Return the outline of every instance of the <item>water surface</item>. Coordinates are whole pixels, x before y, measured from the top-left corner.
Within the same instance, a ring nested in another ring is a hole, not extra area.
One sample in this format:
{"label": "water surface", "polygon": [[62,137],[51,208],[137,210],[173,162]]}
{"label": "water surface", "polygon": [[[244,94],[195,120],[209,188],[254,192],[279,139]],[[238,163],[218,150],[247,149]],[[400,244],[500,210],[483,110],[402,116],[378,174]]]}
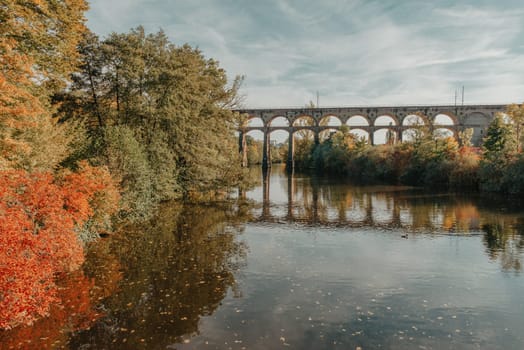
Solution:
{"label": "water surface", "polygon": [[72,297],[83,301],[83,307],[68,313],[64,311],[30,327],[13,331],[1,338],[5,348],[16,345],[78,349],[263,349],[286,348],[309,349],[423,349],[524,349],[524,280],[520,270],[524,247],[524,211],[513,201],[476,198],[472,196],[428,193],[421,190],[388,186],[358,187],[335,181],[296,174],[289,177],[279,168],[273,168],[270,174],[254,173],[261,183],[253,190],[240,193],[238,200],[205,206],[164,205],[151,223],[125,229],[122,233],[91,246],[83,274],[64,287],[64,291],[74,290]]}

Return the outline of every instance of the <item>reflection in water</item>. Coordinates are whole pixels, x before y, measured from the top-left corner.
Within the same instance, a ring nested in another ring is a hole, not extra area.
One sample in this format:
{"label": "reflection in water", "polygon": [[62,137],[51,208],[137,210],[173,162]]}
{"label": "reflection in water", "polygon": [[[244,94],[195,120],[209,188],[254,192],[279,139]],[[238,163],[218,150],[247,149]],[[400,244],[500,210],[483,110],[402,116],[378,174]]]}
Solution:
{"label": "reflection in water", "polygon": [[[313,225],[341,227],[371,227],[387,229],[404,229],[411,233],[454,234],[484,234],[484,240],[491,260],[500,257],[504,270],[521,271],[520,257],[524,251],[523,244],[524,220],[521,216],[500,211],[497,203],[492,203],[490,199],[475,198],[475,203],[472,197],[448,194],[428,194],[419,189],[397,186],[379,186],[357,187],[330,179],[311,177],[293,173],[288,176],[284,174],[283,168],[273,167],[262,173],[262,212],[254,217],[253,222],[266,223],[299,223],[307,225]],[[246,195],[256,201],[259,194],[256,189]],[[288,195],[285,202],[282,194]],[[272,185],[276,187],[276,191],[272,189]]]}
{"label": "reflection in water", "polygon": [[516,230],[512,224],[505,224],[498,222],[494,223],[487,223],[483,225],[483,230],[485,231],[484,242],[486,246],[488,255],[493,260],[500,259],[503,269],[508,270],[521,271],[521,258],[524,251],[524,233],[520,230]]}
{"label": "reflection in water", "polygon": [[288,176],[277,166],[264,175],[255,169],[252,175],[259,178],[259,185],[250,191],[240,190],[238,200],[210,206],[189,206],[166,204],[149,224],[124,229],[121,233],[90,246],[84,270],[64,278],[61,298],[66,308],[54,310],[49,318],[40,321],[33,326],[0,333],[0,348],[139,349],[266,349],[270,348],[327,349],[383,348],[388,349],[511,349],[524,348],[524,307],[522,300],[524,277],[520,274],[524,245],[524,215],[517,208],[506,210],[507,202],[496,202],[445,194],[428,194],[416,189],[383,186],[356,187],[326,179],[294,174]]}
{"label": "reflection in water", "polygon": [[90,250],[87,260],[91,262],[85,272],[78,270],[61,278],[58,284],[58,298],[57,303],[51,307],[49,316],[38,320],[31,326],[18,327],[10,331],[0,332],[0,349],[37,349],[68,348],[68,333],[81,331],[92,327],[106,312],[97,305],[101,300],[110,296],[115,292],[122,279],[121,266],[116,256],[112,254],[107,241],[103,241],[98,244],[97,250]]}
{"label": "reflection in water", "polygon": [[108,315],[102,322],[98,322],[91,330],[81,333],[72,339],[73,348],[86,343],[92,344],[92,349],[113,348],[116,342],[119,348],[136,348],[137,344],[149,349],[164,348],[168,345],[181,341],[181,337],[198,334],[198,324],[201,317],[213,313],[231,288],[235,296],[241,295],[236,287],[234,274],[242,265],[245,258],[246,246],[236,238],[239,228],[237,224],[243,220],[238,208],[213,208],[196,206],[179,208],[174,205],[163,208],[148,228],[132,228],[123,235],[113,240],[112,250],[120,257],[128,262],[124,271],[125,281],[120,287],[120,291],[104,302],[104,309],[108,309]]}
{"label": "reflection in water", "polygon": [[[285,221],[309,224],[346,226],[403,227],[415,230],[420,229],[426,231],[436,229],[462,233],[478,229],[480,224],[480,215],[476,207],[468,199],[446,195],[425,195],[419,191],[405,187],[393,186],[356,187],[342,183],[330,182],[325,179],[292,174],[288,177],[284,177],[278,169],[270,169],[262,175],[263,179],[262,213],[258,216],[257,220],[263,222],[278,222]],[[271,189],[271,172],[288,183],[277,183],[277,193]],[[283,188],[287,193],[287,200],[285,204],[282,200]],[[254,200],[259,194],[254,191]],[[274,193],[275,199],[271,198]]]}

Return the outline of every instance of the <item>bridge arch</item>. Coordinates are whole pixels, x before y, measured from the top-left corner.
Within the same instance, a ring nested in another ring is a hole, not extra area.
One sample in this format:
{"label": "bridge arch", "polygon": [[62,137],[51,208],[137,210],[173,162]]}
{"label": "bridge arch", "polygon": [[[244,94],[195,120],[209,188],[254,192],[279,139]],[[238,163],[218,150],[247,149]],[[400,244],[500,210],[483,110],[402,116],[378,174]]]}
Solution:
{"label": "bridge arch", "polygon": [[266,124],[265,124],[264,120],[260,117],[249,115],[247,119],[245,120],[244,121],[242,126],[245,127],[265,127]]}
{"label": "bridge arch", "polygon": [[457,133],[455,129],[455,128],[443,126],[444,125],[439,125],[433,130],[433,134],[435,138],[443,138],[452,137],[456,139],[457,139]]}
{"label": "bridge arch", "polygon": [[298,126],[317,126],[317,121],[310,115],[301,115],[294,117],[291,121],[291,125],[295,127]]}
{"label": "bridge arch", "polygon": [[288,118],[284,116],[280,115],[276,115],[267,120],[267,126],[274,127],[281,127],[283,126],[288,127],[290,126],[290,122]]}
{"label": "bridge arch", "polygon": [[263,147],[264,131],[257,129],[252,129],[243,132],[240,147],[241,154],[242,158],[242,166],[246,166],[256,164],[261,164],[263,159]]}
{"label": "bridge arch", "polygon": [[463,125],[466,129],[469,128],[473,129],[473,133],[471,141],[474,145],[480,145],[491,120],[490,116],[480,111],[472,111],[465,116]]}
{"label": "bridge arch", "polygon": [[425,131],[420,129],[421,128],[408,128],[403,130],[402,131],[402,141],[405,142],[413,142],[418,139],[422,137],[424,135]]}
{"label": "bridge arch", "polygon": [[293,137],[296,139],[306,139],[311,140],[313,141],[315,137],[315,133],[313,129],[313,127],[303,127],[305,128],[298,129],[294,129],[292,132]]}
{"label": "bridge arch", "polygon": [[440,111],[434,115],[431,119],[434,126],[441,125],[458,125],[459,121],[457,117],[456,117],[454,113],[446,111]]}
{"label": "bridge arch", "polygon": [[398,118],[393,114],[388,113],[384,114],[384,113],[378,116],[374,119],[373,124],[375,126],[386,126],[393,125],[397,126],[400,125]]}
{"label": "bridge arch", "polygon": [[338,127],[332,127],[328,126],[323,128],[319,131],[319,140],[321,143],[324,142],[330,138],[332,134],[333,134],[340,130],[339,129]]}
{"label": "bridge arch", "polygon": [[342,122],[340,117],[336,115],[332,114],[327,114],[323,116],[318,120],[318,125],[323,126],[334,126],[338,127],[342,125]]}
{"label": "bridge arch", "polygon": [[377,127],[373,133],[373,144],[376,145],[389,144],[393,144],[399,141],[399,138],[397,132],[393,127],[384,126],[382,127]]}
{"label": "bridge arch", "polygon": [[370,133],[364,129],[356,127],[352,128],[351,127],[349,132],[358,138],[362,138],[369,142],[370,138]]}
{"label": "bridge arch", "polygon": [[412,114],[408,114],[402,118],[401,123],[402,126],[427,126],[431,125],[430,121],[428,119],[425,115],[417,113],[410,113]]}
{"label": "bridge arch", "polygon": [[362,115],[352,115],[347,119],[346,124],[347,125],[351,127],[366,126],[370,126],[371,124],[371,122],[366,116]]}
{"label": "bridge arch", "polygon": [[481,124],[486,125],[487,123],[490,119],[489,115],[486,114],[480,111],[472,111],[465,116],[464,121],[464,125],[479,125]]}
{"label": "bridge arch", "polygon": [[255,140],[262,140],[264,137],[264,131],[261,129],[251,129],[244,132],[244,133],[246,137],[249,137]]}

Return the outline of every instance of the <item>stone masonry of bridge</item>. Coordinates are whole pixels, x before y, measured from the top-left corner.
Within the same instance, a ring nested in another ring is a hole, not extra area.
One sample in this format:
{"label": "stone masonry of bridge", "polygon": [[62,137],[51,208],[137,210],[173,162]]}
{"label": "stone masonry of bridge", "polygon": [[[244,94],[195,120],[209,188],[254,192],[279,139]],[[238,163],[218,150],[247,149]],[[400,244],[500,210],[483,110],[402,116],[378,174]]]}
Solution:
{"label": "stone masonry of bridge", "polygon": [[[239,150],[242,156],[242,165],[247,166],[247,159],[246,134],[251,131],[256,130],[262,131],[264,136],[262,168],[271,167],[270,140],[270,135],[273,131],[280,130],[286,131],[291,135],[300,130],[311,130],[314,135],[315,142],[319,143],[319,134],[325,130],[336,130],[347,123],[353,117],[359,117],[367,122],[357,125],[351,125],[349,129],[365,131],[369,136],[369,143],[374,145],[374,132],[385,129],[393,133],[395,141],[402,142],[404,131],[420,127],[426,127],[432,132],[437,129],[446,129],[452,132],[456,139],[458,132],[468,129],[473,129],[472,143],[476,146],[480,145],[487,128],[494,118],[496,113],[505,111],[506,105],[471,105],[455,106],[446,106],[355,107],[325,108],[251,109],[235,110],[244,117],[244,124],[239,127]],[[287,160],[288,166],[292,168],[294,163],[294,137],[289,137],[288,159]],[[445,115],[454,123],[442,125],[435,123],[435,118],[439,115]],[[322,120],[331,117],[337,118],[340,122],[339,126],[329,125],[323,125]],[[410,125],[407,118],[418,115],[417,119],[423,121],[424,125]],[[272,126],[272,121],[277,118],[284,118],[287,122],[287,126]],[[384,116],[389,118],[389,125],[376,125],[377,119]],[[263,126],[249,126],[248,122],[253,119],[262,120]],[[307,126],[297,121],[304,119],[310,120]]]}

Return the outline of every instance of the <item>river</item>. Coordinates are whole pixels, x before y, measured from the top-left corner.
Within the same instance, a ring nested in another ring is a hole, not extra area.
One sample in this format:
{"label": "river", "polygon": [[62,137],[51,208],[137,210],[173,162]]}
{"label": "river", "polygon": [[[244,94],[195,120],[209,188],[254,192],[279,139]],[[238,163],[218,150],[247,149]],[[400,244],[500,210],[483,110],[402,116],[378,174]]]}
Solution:
{"label": "river", "polygon": [[240,193],[237,199],[206,206],[165,204],[148,224],[127,227],[124,231],[90,246],[83,271],[63,287],[71,304],[54,311],[49,319],[3,335],[3,347],[89,349],[373,349],[524,349],[524,280],[521,266],[524,255],[524,210],[520,204],[504,199],[483,199],[476,196],[446,194],[393,186],[353,186],[343,182],[296,174],[288,177],[281,167],[274,167],[265,178],[257,168],[252,175],[260,181],[253,190]]}

